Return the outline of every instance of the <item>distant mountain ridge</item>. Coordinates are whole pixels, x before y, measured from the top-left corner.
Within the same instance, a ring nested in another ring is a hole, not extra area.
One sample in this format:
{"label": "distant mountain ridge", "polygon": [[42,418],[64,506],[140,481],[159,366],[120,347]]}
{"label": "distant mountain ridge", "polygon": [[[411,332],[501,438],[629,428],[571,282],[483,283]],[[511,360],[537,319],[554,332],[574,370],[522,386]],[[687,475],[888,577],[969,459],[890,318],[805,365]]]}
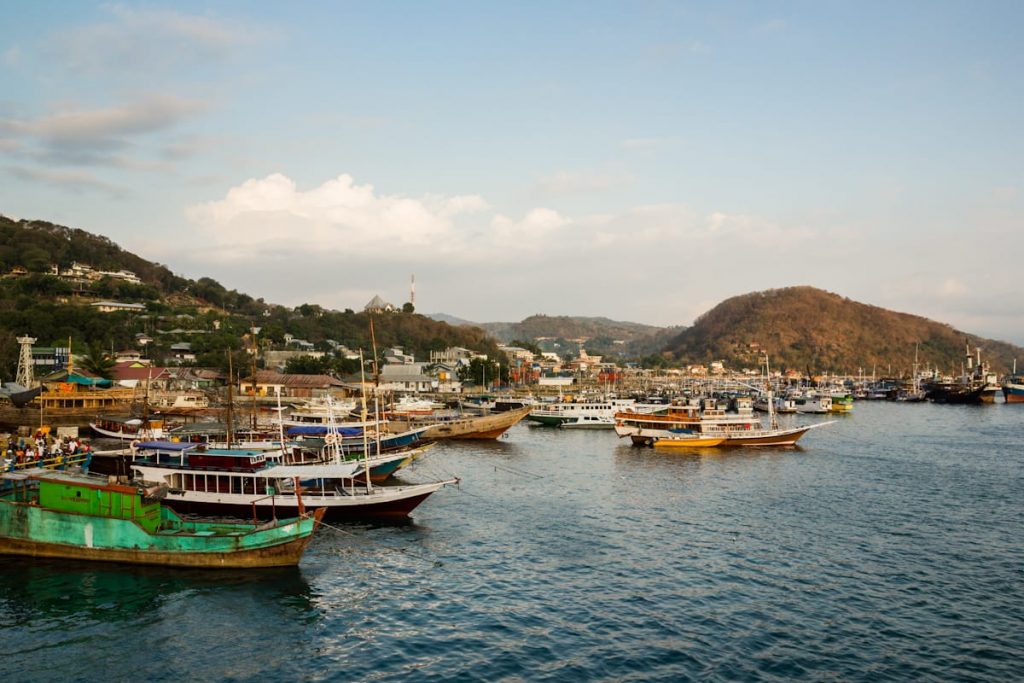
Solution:
{"label": "distant mountain ridge", "polygon": [[[533,315],[519,322],[497,322],[479,323],[467,321],[448,314],[429,314],[434,319],[456,325],[479,327],[503,343],[510,343],[516,340],[534,342],[540,340],[557,341],[586,340],[582,345],[592,354],[631,358],[636,358],[659,352],[670,338],[678,333],[681,328],[677,327],[666,328],[638,323],[618,321],[603,317]],[[540,346],[546,350],[575,351],[579,345],[569,345],[558,348],[542,342]]]}
{"label": "distant mountain ridge", "polygon": [[681,362],[703,363],[721,359],[731,367],[759,367],[766,351],[773,368],[788,368],[811,374],[827,372],[844,374],[873,373],[909,374],[912,369],[916,348],[919,368],[936,367],[942,372],[959,375],[965,359],[965,345],[981,348],[982,359],[999,372],[1007,372],[1014,358],[1024,358],[1024,349],[1005,342],[982,338],[920,316],[897,312],[853,301],[833,293],[807,286],[801,286],[750,293],[727,299],[698,318],[693,326],[682,331],[664,348],[665,352]]}

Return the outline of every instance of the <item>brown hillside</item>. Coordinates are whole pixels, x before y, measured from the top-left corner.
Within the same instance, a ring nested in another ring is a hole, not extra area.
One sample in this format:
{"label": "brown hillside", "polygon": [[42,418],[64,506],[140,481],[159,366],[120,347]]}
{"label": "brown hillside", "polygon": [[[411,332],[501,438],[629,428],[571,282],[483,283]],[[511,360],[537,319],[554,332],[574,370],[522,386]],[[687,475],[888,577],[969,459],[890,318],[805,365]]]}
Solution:
{"label": "brown hillside", "polygon": [[835,294],[810,287],[802,286],[753,293],[730,298],[706,313],[667,346],[665,351],[686,362],[724,360],[732,367],[757,367],[762,351],[767,351],[773,366],[813,373],[827,372],[848,374],[867,373],[906,375],[911,371],[916,346],[920,367],[938,367],[941,371],[959,373],[965,353],[965,344],[982,349],[982,358],[999,371],[1007,371],[1015,357],[1024,359],[1024,349],[1007,343],[985,339],[957,330],[946,324],[853,301]]}

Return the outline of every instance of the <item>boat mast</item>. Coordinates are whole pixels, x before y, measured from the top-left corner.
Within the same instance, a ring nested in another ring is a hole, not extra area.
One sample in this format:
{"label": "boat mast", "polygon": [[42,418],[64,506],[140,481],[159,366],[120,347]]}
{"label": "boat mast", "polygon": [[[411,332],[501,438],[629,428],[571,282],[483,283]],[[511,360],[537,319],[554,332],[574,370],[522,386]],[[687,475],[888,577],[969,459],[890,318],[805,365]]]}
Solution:
{"label": "boat mast", "polygon": [[767,381],[768,397],[768,402],[769,422],[770,428],[774,430],[778,429],[777,419],[776,418],[774,408],[774,400],[772,388],[768,354],[766,350],[765,355],[765,369]]}
{"label": "boat mast", "polygon": [[232,354],[230,348],[227,351],[228,368],[227,395],[226,420],[226,444],[227,448],[232,448],[233,432],[233,426],[232,422],[233,416],[232,367]]}
{"label": "boat mast", "polygon": [[[363,427],[364,465],[366,469],[366,486],[368,491],[372,490],[372,484],[370,476],[370,468],[369,463],[367,426],[368,418],[366,400],[366,395],[365,368],[362,349],[360,349],[361,399],[362,410],[361,415]],[[371,320],[371,331],[372,329],[372,318]],[[379,426],[379,415],[377,423]]]}

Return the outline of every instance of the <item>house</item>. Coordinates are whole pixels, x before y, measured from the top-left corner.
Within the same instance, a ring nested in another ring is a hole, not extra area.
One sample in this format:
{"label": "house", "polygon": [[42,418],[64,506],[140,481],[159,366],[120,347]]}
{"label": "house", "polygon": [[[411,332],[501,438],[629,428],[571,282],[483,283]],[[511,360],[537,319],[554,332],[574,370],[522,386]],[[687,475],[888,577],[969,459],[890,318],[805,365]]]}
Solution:
{"label": "house", "polygon": [[115,363],[136,362],[140,362],[142,359],[142,353],[136,350],[123,350],[117,352],[114,357]]}
{"label": "house", "polygon": [[398,310],[394,305],[384,301],[380,296],[376,295],[369,301],[364,308],[364,312],[371,313],[375,313],[394,312]]}
{"label": "house", "polygon": [[190,362],[194,362],[196,357],[191,348],[191,344],[186,342],[181,342],[170,345],[169,351],[174,362],[178,364]]}
{"label": "house", "polygon": [[115,364],[111,371],[111,376],[119,386],[130,388],[138,387],[149,390],[158,391],[166,391],[171,389],[170,385],[173,375],[165,368],[148,366],[135,361],[122,361]]}
{"label": "house", "polygon": [[402,348],[398,347],[393,347],[384,351],[383,355],[383,359],[386,364],[403,364],[407,365],[415,362],[415,359],[413,355],[404,353]]}
{"label": "house", "polygon": [[428,363],[415,363],[389,364],[382,367],[379,379],[379,389],[385,391],[416,392],[433,392],[438,390],[439,380],[425,372]]}
{"label": "house", "polygon": [[326,375],[314,375],[284,374],[269,370],[258,370],[254,375],[239,379],[238,388],[239,395],[252,396],[255,390],[256,396],[272,397],[279,391],[282,398],[320,398],[332,395],[344,389],[345,384],[336,378]]}

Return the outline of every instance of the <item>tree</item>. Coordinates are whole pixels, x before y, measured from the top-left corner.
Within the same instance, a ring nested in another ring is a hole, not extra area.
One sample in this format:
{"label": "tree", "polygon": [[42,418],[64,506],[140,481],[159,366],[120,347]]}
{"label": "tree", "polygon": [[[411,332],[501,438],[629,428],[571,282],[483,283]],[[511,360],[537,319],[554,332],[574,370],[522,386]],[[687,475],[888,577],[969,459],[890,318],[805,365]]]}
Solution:
{"label": "tree", "polygon": [[414,305],[410,302],[405,302],[402,307],[402,312],[406,314],[411,314],[415,312]]}
{"label": "tree", "polygon": [[94,342],[89,345],[89,353],[80,361],[83,368],[92,374],[105,379],[112,379],[113,375],[113,368],[115,364],[114,358],[108,353],[103,350],[100,344]]}
{"label": "tree", "polygon": [[325,374],[330,368],[330,361],[326,358],[317,358],[310,356],[300,356],[295,358],[291,358],[286,361],[284,372],[287,374],[305,374],[312,375]]}

